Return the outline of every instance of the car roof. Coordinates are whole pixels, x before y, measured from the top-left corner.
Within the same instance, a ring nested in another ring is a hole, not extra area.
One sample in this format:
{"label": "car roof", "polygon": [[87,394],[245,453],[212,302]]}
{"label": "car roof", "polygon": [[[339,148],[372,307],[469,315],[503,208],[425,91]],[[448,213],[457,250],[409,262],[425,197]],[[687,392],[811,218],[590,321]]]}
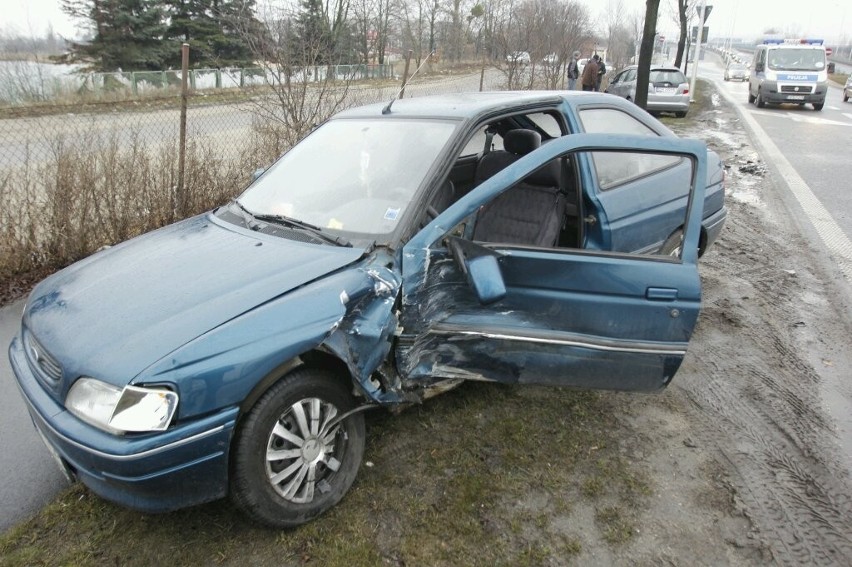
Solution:
{"label": "car roof", "polygon": [[450,118],[461,119],[468,118],[492,111],[509,110],[513,108],[539,104],[557,104],[564,100],[582,101],[591,103],[603,101],[612,102],[610,95],[588,91],[488,91],[434,95],[394,100],[389,113],[383,115],[383,109],[387,107],[389,101],[380,102],[341,111],[333,118],[378,117]]}

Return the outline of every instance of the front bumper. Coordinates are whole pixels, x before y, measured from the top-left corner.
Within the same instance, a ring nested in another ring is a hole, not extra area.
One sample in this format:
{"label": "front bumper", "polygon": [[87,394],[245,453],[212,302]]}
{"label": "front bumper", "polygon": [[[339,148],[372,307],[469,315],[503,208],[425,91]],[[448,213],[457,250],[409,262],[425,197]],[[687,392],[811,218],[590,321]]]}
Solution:
{"label": "front bumper", "polygon": [[[798,85],[794,85],[786,83],[780,83],[768,81],[764,81],[761,85],[760,90],[764,102],[773,104],[790,103],[794,104],[811,103],[815,103],[820,104],[825,102],[828,87],[823,84],[815,84],[811,83]],[[784,89],[797,88],[803,89],[799,92],[785,92]]]}
{"label": "front bumper", "polygon": [[17,382],[35,425],[50,449],[64,467],[96,493],[104,498],[128,507],[148,512],[165,512],[221,498],[228,493],[228,452],[239,409],[229,408],[199,419],[177,425],[164,432],[124,437],[111,435],[82,422],[47,394],[32,372],[18,336],[10,345],[9,357]]}

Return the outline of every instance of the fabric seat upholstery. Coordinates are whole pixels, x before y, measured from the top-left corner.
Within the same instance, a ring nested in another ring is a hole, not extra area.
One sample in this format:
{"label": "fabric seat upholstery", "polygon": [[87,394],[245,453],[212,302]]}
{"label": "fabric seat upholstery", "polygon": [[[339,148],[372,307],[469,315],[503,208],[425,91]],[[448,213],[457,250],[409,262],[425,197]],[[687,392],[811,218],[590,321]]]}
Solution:
{"label": "fabric seat upholstery", "polygon": [[[567,201],[560,191],[561,166],[558,160],[554,160],[536,171],[483,207],[478,214],[473,238],[478,241],[520,244],[542,247],[555,247],[563,224]],[[504,140],[505,151],[494,151],[484,155],[475,173],[478,184],[541,145],[541,138],[537,132],[529,130],[513,130],[506,133]]]}

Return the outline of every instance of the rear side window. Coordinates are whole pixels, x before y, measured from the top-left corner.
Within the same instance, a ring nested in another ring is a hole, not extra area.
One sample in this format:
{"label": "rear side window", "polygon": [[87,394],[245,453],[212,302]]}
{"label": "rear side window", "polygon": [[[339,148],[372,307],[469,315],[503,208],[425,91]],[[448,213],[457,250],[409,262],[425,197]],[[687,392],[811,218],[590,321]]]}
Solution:
{"label": "rear side window", "polygon": [[685,77],[681,71],[671,70],[651,70],[649,78],[650,82],[655,83],[669,83],[675,86],[687,82]]}
{"label": "rear side window", "polygon": [[[608,190],[628,182],[672,166],[678,163],[682,157],[648,154],[628,154],[612,152],[592,152],[593,159],[599,186],[603,190]],[[586,133],[611,133],[652,136],[658,136],[659,134],[631,115],[616,109],[599,108],[580,110],[580,118]]]}

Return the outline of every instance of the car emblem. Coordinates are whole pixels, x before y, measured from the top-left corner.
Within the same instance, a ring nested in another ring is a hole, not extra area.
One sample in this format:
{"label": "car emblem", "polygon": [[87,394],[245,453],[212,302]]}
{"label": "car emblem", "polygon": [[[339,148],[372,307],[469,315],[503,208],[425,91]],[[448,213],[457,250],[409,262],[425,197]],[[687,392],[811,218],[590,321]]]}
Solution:
{"label": "car emblem", "polygon": [[794,91],[797,92],[799,92],[799,88],[797,85],[795,88],[794,86]]}

